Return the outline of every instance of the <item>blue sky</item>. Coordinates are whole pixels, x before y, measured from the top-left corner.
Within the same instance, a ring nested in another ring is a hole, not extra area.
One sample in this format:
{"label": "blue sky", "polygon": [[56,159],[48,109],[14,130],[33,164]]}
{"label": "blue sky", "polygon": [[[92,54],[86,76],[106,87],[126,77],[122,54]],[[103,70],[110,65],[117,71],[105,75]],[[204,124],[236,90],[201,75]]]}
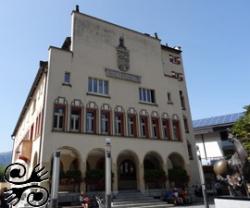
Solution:
{"label": "blue sky", "polygon": [[1,2],[0,13],[0,25],[1,29],[0,36],[1,46],[0,55],[1,59],[0,63],[1,77],[0,88],[1,92],[0,125],[0,152],[11,150],[12,146],[11,135],[38,68],[39,60],[47,60],[49,45],[61,46],[66,36],[70,35],[70,14],[76,4],[80,4],[80,11],[132,29],[151,34],[157,32],[163,44],[167,42],[170,46],[182,45],[185,71],[192,114],[194,119],[243,111],[242,107],[250,103],[250,59],[249,55],[250,41],[250,0],[231,1],[225,0],[211,0],[207,1],[195,0],[128,0],[124,1],[118,0],[52,0],[35,1],[31,0],[18,1],[9,0]]}

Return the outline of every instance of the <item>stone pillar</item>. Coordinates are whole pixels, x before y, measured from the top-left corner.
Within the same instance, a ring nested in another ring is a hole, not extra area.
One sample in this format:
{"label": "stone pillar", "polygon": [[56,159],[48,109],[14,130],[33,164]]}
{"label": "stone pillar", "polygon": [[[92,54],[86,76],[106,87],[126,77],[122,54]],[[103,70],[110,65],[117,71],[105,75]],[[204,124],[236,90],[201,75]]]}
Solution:
{"label": "stone pillar", "polygon": [[112,188],[113,193],[116,193],[114,194],[118,193],[118,172],[116,163],[112,162],[112,168],[113,178],[111,179],[113,179],[112,183],[113,181]]}
{"label": "stone pillar", "polygon": [[164,163],[163,168],[166,174],[167,178],[165,185],[167,189],[171,186],[170,185],[168,177],[168,167],[167,163]]}
{"label": "stone pillar", "polygon": [[140,163],[139,166],[138,170],[139,169],[138,177],[139,175],[139,189],[143,194],[145,192],[145,188],[144,175],[144,167],[143,163]]}
{"label": "stone pillar", "polygon": [[[80,158],[79,164],[79,168],[81,172],[82,176],[82,179],[86,178],[85,177],[86,171],[86,162],[85,160],[81,160]],[[86,191],[86,185],[83,179],[82,181],[80,184],[80,192],[81,192],[85,193]]]}

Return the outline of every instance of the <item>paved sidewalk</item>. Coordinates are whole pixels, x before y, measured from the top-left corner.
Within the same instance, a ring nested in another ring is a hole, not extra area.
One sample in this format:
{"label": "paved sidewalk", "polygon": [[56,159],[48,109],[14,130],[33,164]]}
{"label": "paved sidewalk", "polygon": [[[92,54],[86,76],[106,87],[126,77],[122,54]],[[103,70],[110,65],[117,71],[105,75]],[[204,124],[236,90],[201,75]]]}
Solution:
{"label": "paved sidewalk", "polygon": [[[177,206],[175,207],[182,208],[205,208],[205,205],[190,205],[186,206]],[[214,204],[210,204],[209,207],[210,208],[215,208],[215,205]]]}

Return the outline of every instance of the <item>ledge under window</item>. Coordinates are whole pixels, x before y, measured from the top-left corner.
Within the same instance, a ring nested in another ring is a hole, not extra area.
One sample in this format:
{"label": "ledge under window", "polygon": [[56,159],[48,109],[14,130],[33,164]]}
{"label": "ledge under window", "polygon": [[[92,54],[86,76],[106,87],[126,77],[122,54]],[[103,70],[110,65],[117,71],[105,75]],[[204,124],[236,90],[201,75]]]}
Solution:
{"label": "ledge under window", "polygon": [[158,106],[158,104],[157,103],[153,103],[147,102],[139,101],[140,104],[144,104],[154,106]]}
{"label": "ledge under window", "polygon": [[62,83],[63,86],[67,86],[71,87],[73,86],[69,83],[64,83],[66,82]]}
{"label": "ledge under window", "polygon": [[91,92],[87,92],[86,95],[94,96],[106,98],[110,99],[111,97],[108,95],[100,94]]}
{"label": "ledge under window", "polygon": [[167,104],[173,105],[173,102],[172,101],[168,101]]}

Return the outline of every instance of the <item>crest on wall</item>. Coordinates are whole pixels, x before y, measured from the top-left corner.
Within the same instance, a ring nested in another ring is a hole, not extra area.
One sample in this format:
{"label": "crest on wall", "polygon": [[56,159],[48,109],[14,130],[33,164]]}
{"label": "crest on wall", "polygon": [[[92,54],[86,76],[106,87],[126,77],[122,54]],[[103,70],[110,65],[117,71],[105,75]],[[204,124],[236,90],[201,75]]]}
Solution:
{"label": "crest on wall", "polygon": [[122,37],[120,37],[119,42],[119,44],[117,48],[116,47],[117,53],[117,60],[118,68],[121,70],[119,71],[125,72],[129,70],[129,51],[124,44],[124,38]]}

